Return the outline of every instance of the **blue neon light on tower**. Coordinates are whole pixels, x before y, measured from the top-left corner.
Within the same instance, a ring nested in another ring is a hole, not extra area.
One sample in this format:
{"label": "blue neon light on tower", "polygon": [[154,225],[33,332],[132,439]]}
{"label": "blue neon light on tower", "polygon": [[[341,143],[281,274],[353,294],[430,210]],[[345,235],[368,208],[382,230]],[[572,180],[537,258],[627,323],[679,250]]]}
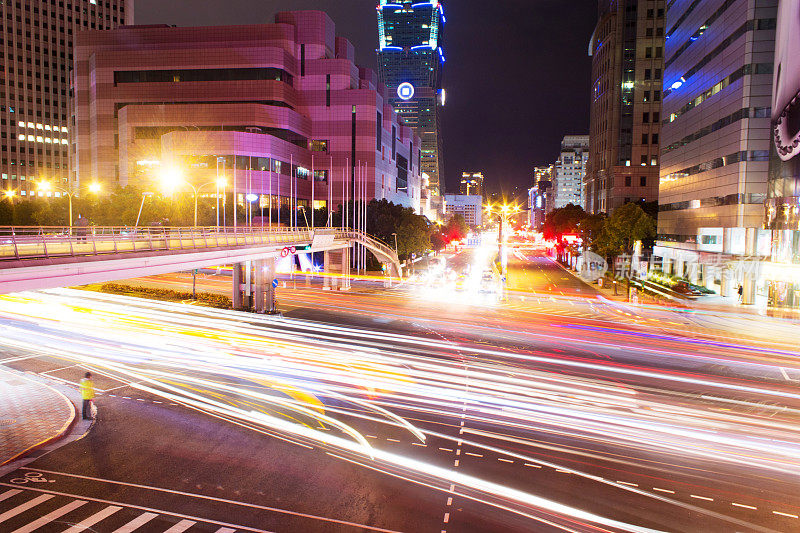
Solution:
{"label": "blue neon light on tower", "polygon": [[429,185],[434,195],[442,194],[440,187],[440,172],[442,149],[440,129],[440,108],[445,100],[440,97],[442,86],[442,67],[445,62],[441,36],[444,20],[443,7],[439,1],[380,0],[377,9],[379,47],[378,68],[380,81],[388,87],[391,103],[397,111],[422,139],[422,169],[429,177]]}

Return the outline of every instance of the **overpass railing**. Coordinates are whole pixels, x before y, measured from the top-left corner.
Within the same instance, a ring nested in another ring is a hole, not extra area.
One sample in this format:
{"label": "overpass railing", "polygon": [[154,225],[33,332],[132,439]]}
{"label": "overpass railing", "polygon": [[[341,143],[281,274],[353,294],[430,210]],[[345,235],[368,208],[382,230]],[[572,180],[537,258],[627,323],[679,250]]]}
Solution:
{"label": "overpass railing", "polygon": [[[292,245],[312,242],[313,231],[276,227],[270,229],[258,227],[152,227],[101,226],[83,227],[49,226],[33,227],[0,227],[0,262],[18,260],[85,256],[154,251],[191,250],[241,246],[266,245]],[[336,238],[351,239],[350,231],[334,230]]]}

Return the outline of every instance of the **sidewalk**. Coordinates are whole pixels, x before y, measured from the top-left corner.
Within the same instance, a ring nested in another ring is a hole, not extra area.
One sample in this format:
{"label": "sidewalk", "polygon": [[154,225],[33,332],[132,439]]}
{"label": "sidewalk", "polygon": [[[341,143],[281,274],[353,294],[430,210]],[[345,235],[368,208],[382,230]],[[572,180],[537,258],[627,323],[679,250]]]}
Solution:
{"label": "sidewalk", "polygon": [[67,434],[79,414],[70,398],[36,378],[0,366],[0,467],[24,456],[39,448],[43,447]]}

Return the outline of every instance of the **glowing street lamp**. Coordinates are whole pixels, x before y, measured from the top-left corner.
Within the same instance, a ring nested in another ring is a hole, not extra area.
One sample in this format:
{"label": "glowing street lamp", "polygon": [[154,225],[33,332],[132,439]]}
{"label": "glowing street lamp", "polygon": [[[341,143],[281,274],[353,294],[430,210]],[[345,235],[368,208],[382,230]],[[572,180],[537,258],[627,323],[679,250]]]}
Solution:
{"label": "glowing street lamp", "polygon": [[[73,195],[79,192],[81,189],[71,190],[69,187],[65,188],[54,186],[51,182],[44,180],[37,181],[37,189],[44,192],[58,191],[64,194],[68,197],[69,206],[68,204],[69,218],[69,227],[72,228],[73,224],[73,212],[72,203]],[[101,190],[101,186],[98,182],[93,182],[85,188],[90,192],[97,195]]]}
{"label": "glowing street lamp", "polygon": [[194,227],[197,227],[198,209],[198,199],[200,191],[204,188],[212,185],[217,187],[217,226],[219,226],[219,187],[226,187],[226,182],[224,178],[219,178],[214,181],[205,183],[197,187],[184,179],[182,173],[179,169],[173,167],[167,168],[161,173],[161,182],[164,189],[170,192],[176,190],[179,186],[184,185],[188,186],[194,193]]}

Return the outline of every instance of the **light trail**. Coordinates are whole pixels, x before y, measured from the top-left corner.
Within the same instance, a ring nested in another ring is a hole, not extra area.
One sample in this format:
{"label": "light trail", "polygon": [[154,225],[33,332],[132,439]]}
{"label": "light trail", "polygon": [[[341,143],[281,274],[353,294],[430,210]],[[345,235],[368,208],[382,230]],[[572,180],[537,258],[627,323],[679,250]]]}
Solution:
{"label": "light trail", "polygon": [[[2,346],[69,359],[130,384],[133,388],[227,419],[326,449],[393,475],[419,481],[434,478],[436,486],[459,485],[468,497],[539,520],[572,520],[630,531],[649,531],[508,486],[383,449],[364,435],[378,427],[394,436],[405,434],[407,440],[423,442],[432,437],[466,443],[486,453],[504,453],[530,464],[560,469],[591,481],[688,509],[686,504],[536,456],[540,447],[525,437],[534,434],[559,434],[583,442],[596,458],[608,455],[602,449],[627,450],[626,462],[642,465],[640,457],[667,454],[677,464],[681,459],[717,470],[746,468],[762,475],[800,476],[800,437],[792,417],[763,418],[743,411],[717,411],[715,407],[729,399],[723,395],[744,392],[790,404],[800,400],[800,395],[784,388],[740,384],[737,380],[684,375],[674,372],[513,351],[333,325],[274,318],[66,290],[19,294],[0,298],[0,320],[4,327]],[[659,391],[652,383],[697,385],[719,391],[698,405]],[[452,424],[465,419],[475,439],[432,429],[432,424],[442,420]],[[690,509],[756,530],[766,529],[694,506]],[[560,446],[559,453],[585,458],[589,452]],[[612,381],[621,376],[646,388]],[[563,374],[563,370],[579,370],[583,375]],[[338,431],[318,431],[319,424]]]}

